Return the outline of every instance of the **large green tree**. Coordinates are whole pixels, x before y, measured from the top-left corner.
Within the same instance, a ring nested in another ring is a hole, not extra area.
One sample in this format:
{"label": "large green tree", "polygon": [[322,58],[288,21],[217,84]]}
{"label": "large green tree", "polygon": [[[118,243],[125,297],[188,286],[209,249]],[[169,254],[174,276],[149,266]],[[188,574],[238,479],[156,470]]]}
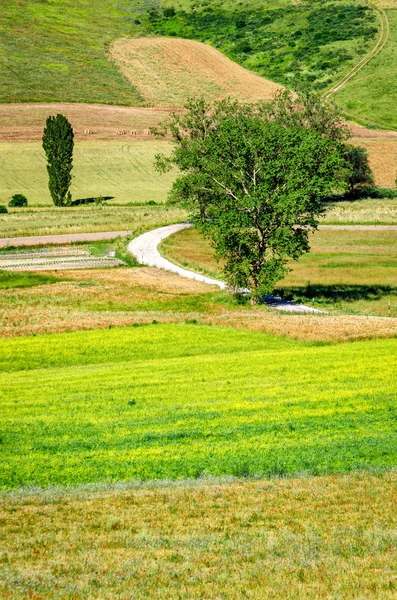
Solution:
{"label": "large green tree", "polygon": [[159,155],[156,162],[158,170],[163,171],[176,164],[180,173],[171,190],[170,201],[179,203],[189,209],[191,219],[211,242],[218,258],[224,259],[224,272],[231,289],[250,288],[253,300],[272,292],[276,283],[287,274],[289,261],[309,251],[309,232],[317,227],[319,218],[326,210],[325,200],[346,178],[346,163],[343,153],[345,147],[338,135],[330,135],[296,119],[286,122],[276,116],[268,105],[241,105],[234,101],[228,100],[209,105],[203,99],[190,101],[185,114],[173,116],[162,131],[170,130],[175,143],[171,158]]}
{"label": "large green tree", "polygon": [[67,118],[62,113],[55,116],[49,116],[46,121],[46,126],[43,133],[43,146],[47,159],[47,170],[49,178],[49,190],[55,206],[62,206],[69,205],[71,201],[70,187],[72,179],[74,136],[73,128]]}

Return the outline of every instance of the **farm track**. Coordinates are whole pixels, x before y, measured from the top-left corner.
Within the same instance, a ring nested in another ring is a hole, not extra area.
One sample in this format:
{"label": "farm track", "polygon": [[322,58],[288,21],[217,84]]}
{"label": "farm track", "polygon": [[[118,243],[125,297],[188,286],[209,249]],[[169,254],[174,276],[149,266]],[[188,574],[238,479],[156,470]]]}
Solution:
{"label": "farm track", "polygon": [[351,78],[353,78],[363,67],[367,65],[369,61],[381,52],[389,39],[390,33],[390,23],[387,14],[383,8],[374,7],[379,14],[381,25],[381,31],[379,39],[374,48],[353,67],[350,71],[325,93],[324,98],[329,99],[334,94],[344,88]]}
{"label": "farm track", "polygon": [[[127,249],[138,261],[145,265],[166,270],[177,274],[184,278],[191,279],[210,285],[214,285],[223,290],[227,289],[226,283],[197,273],[183,268],[173,263],[162,256],[158,250],[158,246],[162,240],[179,231],[191,227],[190,223],[179,223],[181,224],[170,225],[147,232],[139,236],[130,242]],[[320,314],[325,312],[309,306],[294,303],[272,295],[267,295],[262,300],[270,307],[281,311],[299,313],[315,313]],[[242,290],[243,294],[250,290]]]}
{"label": "farm track", "polygon": [[[98,232],[61,234],[53,235],[34,236],[16,237],[0,238],[0,248],[13,247],[20,247],[39,246],[63,244],[82,242],[103,241],[115,239],[118,237],[124,237],[130,235],[131,231],[125,230]],[[356,231],[397,231],[397,225],[320,225],[319,230],[349,230]]]}

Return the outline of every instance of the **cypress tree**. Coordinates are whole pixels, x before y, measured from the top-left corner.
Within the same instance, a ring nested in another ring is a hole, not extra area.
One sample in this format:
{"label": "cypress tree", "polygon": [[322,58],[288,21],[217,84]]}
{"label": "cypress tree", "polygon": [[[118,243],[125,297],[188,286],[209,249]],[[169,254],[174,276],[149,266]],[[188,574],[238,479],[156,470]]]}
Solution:
{"label": "cypress tree", "polygon": [[43,146],[47,159],[47,170],[49,178],[49,190],[55,206],[63,206],[70,205],[71,201],[71,195],[69,191],[72,179],[72,168],[74,140],[74,133],[71,124],[63,114],[59,114],[55,117],[50,115],[46,121],[46,126],[43,133]]}

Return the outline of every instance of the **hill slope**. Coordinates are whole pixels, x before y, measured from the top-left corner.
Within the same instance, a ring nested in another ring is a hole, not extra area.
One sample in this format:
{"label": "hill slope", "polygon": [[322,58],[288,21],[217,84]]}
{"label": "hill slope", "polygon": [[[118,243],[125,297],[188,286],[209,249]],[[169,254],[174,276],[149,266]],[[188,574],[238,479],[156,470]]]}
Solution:
{"label": "hill slope", "polygon": [[145,101],[156,106],[182,106],[189,97],[199,93],[210,100],[223,98],[231,95],[243,101],[252,101],[268,99],[282,87],[275,83],[250,72],[229,59],[220,52],[208,45],[191,40],[162,38],[142,38],[117,40],[111,47],[111,55],[118,62],[123,73],[135,86]]}
{"label": "hill slope", "polygon": [[247,4],[200,2],[191,5],[186,1],[175,3],[175,8],[164,2],[128,2],[124,0],[97,0],[94,11],[91,5],[83,0],[57,0],[56,4],[42,0],[3,0],[0,16],[1,39],[0,44],[0,102],[59,101],[138,105],[142,102],[138,92],[122,75],[109,57],[108,48],[115,39],[153,36],[182,37],[209,43],[243,66],[273,80],[292,85],[296,76],[323,88],[335,81],[372,47],[377,31],[376,12],[351,0],[325,1],[321,3],[290,3],[283,0],[252,0]]}

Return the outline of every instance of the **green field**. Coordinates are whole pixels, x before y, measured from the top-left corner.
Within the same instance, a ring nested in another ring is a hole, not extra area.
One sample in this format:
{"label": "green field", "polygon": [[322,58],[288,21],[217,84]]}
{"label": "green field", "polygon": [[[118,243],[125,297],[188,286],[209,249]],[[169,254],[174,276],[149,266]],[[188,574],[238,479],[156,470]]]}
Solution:
{"label": "green field", "polygon": [[291,475],[299,473],[316,474],[346,472],[367,469],[390,469],[397,466],[396,396],[392,383],[396,377],[396,340],[372,341],[328,346],[308,345],[261,334],[193,325],[158,325],[99,332],[74,333],[4,340],[0,344],[1,354],[2,453],[4,461],[0,487],[7,489],[29,485],[74,484],[107,481],[195,478],[205,476]]}
{"label": "green field", "polygon": [[[73,181],[71,189],[73,201],[101,196],[111,198],[108,204],[144,203],[149,201],[164,202],[174,177],[174,172],[161,176],[155,171],[153,166],[155,155],[160,152],[167,152],[170,148],[170,144],[161,141],[139,142],[76,142],[73,157]],[[28,199],[29,205],[34,206],[53,205],[48,189],[48,179],[45,154],[39,142],[22,142],[0,143],[0,204],[6,204],[13,194],[22,192]]]}
{"label": "green field", "polygon": [[373,59],[354,77],[350,80],[344,88],[333,95],[333,99],[342,107],[346,114],[358,120],[367,125],[383,128],[397,129],[397,121],[395,109],[397,94],[397,76],[395,54],[396,56],[397,30],[397,9],[386,11],[390,24],[390,38],[384,49]]}

